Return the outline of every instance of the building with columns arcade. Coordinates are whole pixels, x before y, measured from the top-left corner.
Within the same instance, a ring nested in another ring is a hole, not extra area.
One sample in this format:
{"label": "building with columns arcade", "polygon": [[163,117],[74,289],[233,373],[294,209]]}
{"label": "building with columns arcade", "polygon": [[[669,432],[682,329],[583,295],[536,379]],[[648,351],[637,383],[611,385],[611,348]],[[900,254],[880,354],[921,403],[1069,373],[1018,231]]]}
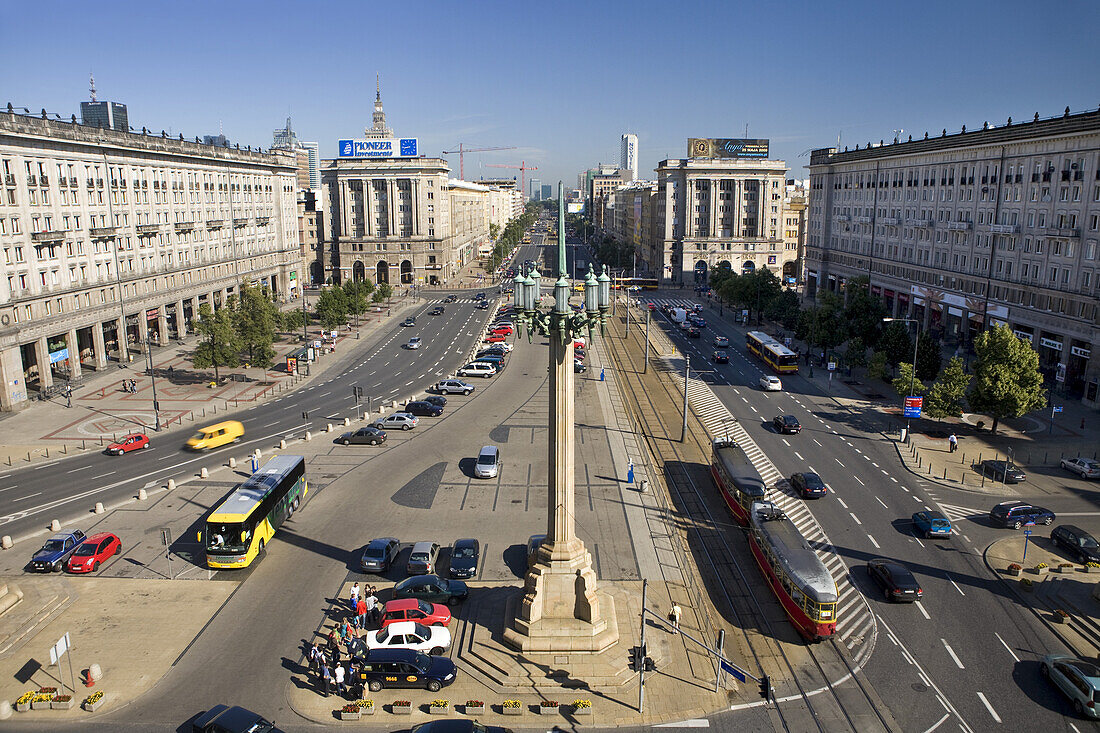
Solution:
{"label": "building with columns arcade", "polygon": [[294,295],[301,272],[295,191],[295,161],[292,155],[215,146],[143,132],[133,133],[17,114],[9,109],[0,113],[0,246],[4,250],[0,283],[0,410],[15,410],[36,392],[66,381],[80,380],[83,371],[105,369],[110,361],[128,361],[150,341],[163,343],[186,334],[202,303],[218,308],[245,283],[268,285],[278,298]]}

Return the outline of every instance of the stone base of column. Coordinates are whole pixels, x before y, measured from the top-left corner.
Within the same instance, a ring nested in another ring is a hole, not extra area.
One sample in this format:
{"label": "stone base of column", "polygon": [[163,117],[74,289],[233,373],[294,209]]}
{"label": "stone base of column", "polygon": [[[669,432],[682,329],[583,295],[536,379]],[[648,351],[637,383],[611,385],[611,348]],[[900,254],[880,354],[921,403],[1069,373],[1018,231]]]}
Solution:
{"label": "stone base of column", "polygon": [[527,573],[524,594],[514,619],[504,634],[504,641],[513,648],[525,652],[602,652],[616,643],[619,637],[613,597],[596,589],[596,576],[591,566],[591,556],[578,539],[570,543],[541,546],[538,560]]}

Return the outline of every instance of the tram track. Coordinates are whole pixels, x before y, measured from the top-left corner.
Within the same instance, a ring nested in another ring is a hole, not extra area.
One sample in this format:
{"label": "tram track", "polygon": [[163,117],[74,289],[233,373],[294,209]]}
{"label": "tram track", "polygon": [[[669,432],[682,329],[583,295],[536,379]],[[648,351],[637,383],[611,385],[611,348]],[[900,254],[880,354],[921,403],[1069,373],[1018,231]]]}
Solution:
{"label": "tram track", "polygon": [[[900,728],[834,638],[813,647],[802,643],[777,599],[758,576],[752,583],[744,566],[755,563],[744,540],[732,541],[730,534],[742,535],[744,530],[732,520],[716,491],[708,493],[710,445],[698,439],[699,430],[687,430],[685,443],[679,443],[679,424],[669,426],[657,404],[662,401],[677,406],[683,398],[676,385],[659,375],[643,384],[637,379],[620,379],[620,385],[629,395],[625,401],[635,425],[645,426],[641,433],[652,457],[657,461],[679,515],[671,518],[686,534],[696,557],[696,564],[716,606],[734,632],[734,640],[756,664],[755,674],[767,673],[774,683],[782,681],[788,689],[775,689],[775,703],[768,706],[776,726],[788,731],[896,730]],[[613,348],[608,350],[620,376],[640,373],[639,344],[634,348]],[[758,701],[732,705],[733,709],[764,704]],[[757,590],[761,586],[768,591],[763,599]],[[693,413],[688,420],[701,427]]]}

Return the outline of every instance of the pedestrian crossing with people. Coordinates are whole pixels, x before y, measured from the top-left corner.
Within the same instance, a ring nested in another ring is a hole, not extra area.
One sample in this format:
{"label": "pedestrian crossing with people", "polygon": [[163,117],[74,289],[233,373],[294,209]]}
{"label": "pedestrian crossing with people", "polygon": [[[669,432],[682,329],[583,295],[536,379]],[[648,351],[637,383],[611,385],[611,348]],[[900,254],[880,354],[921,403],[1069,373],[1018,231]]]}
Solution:
{"label": "pedestrian crossing with people", "polygon": [[[873,649],[877,626],[873,612],[863,595],[849,582],[849,569],[836,552],[826,533],[783,475],[714,393],[710,386],[695,376],[688,378],[687,389],[688,401],[710,436],[732,439],[742,448],[769,488],[766,496],[788,516],[820,558],[836,582],[838,595],[837,614],[837,637],[851,653],[857,666],[866,660]],[[669,363],[669,370],[676,373],[680,388],[684,389],[684,381],[682,360],[676,359],[680,364]]]}

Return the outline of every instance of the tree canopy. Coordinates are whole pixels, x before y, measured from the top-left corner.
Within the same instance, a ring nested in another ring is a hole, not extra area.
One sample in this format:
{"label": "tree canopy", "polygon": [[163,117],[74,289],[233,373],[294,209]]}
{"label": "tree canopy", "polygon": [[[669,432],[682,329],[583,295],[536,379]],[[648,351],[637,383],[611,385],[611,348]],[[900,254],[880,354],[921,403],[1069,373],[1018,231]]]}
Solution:
{"label": "tree canopy", "polygon": [[219,368],[238,366],[240,350],[231,315],[235,307],[235,297],[231,296],[225,305],[214,312],[208,303],[200,305],[199,318],[192,323],[196,333],[201,339],[192,356],[192,364],[199,369],[204,369],[212,366],[215,371],[215,380],[220,379]]}
{"label": "tree canopy", "polygon": [[991,431],[995,433],[1000,419],[1018,417],[1046,406],[1047,402],[1042,376],[1038,367],[1038,354],[1029,343],[1017,337],[1008,326],[996,326],[981,333],[973,342],[977,356],[974,366],[974,384],[967,398],[972,411],[990,415],[993,419]]}
{"label": "tree canopy", "polygon": [[949,417],[961,417],[966,396],[972,377],[965,373],[962,359],[958,357],[952,357],[936,382],[932,384],[924,403],[924,411],[930,417],[937,420]]}

